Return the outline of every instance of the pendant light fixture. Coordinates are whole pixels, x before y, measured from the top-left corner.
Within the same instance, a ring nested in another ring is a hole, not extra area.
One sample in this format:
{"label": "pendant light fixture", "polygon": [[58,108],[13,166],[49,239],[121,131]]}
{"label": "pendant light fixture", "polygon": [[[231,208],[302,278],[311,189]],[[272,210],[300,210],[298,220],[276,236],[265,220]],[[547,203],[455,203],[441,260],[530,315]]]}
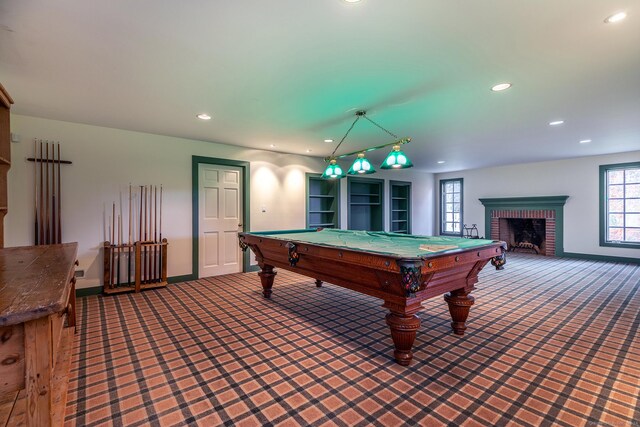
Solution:
{"label": "pendant light fixture", "polygon": [[394,145],[392,150],[387,156],[381,165],[381,169],[398,169],[409,168],[413,166],[412,162],[408,158],[400,149],[400,145]]}
{"label": "pendant light fixture", "polygon": [[[351,156],[357,153],[357,157],[347,173],[351,175],[366,174],[371,174],[376,172],[374,167],[366,157],[365,153],[387,147],[393,146],[392,150],[382,163],[381,169],[403,169],[413,167],[412,163],[403,151],[400,150],[400,146],[410,142],[412,138],[406,137],[401,139],[366,116],[366,111],[356,111],[356,118],[346,133],[337,145],[332,154],[324,159],[329,164],[322,175],[323,179],[336,179],[343,178],[345,175],[342,169],[337,162],[338,159]],[[379,128],[393,137],[395,141],[385,144],[336,156],[335,153],[347,137],[360,118],[364,118]]]}
{"label": "pendant light fixture", "polygon": [[351,175],[364,174],[371,174],[376,172],[374,168],[366,157],[364,151],[358,154],[356,159],[347,173]]}
{"label": "pendant light fixture", "polygon": [[341,167],[337,164],[337,160],[334,158],[329,160],[329,164],[322,175],[322,179],[339,179],[344,177],[345,175]]}

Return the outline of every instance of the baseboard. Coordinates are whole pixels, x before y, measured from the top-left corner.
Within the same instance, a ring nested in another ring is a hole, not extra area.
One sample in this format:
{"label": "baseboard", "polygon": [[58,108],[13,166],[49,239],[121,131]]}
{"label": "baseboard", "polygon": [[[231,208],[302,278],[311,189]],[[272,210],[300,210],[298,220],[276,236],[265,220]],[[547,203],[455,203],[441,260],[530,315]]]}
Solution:
{"label": "baseboard", "polygon": [[170,285],[171,284],[190,281],[197,280],[197,279],[196,275],[190,274],[186,275],[176,276],[168,277],[167,281]]}
{"label": "baseboard", "polygon": [[561,256],[561,257],[592,260],[599,261],[612,262],[627,263],[636,264],[640,264],[640,258],[620,257],[608,256],[602,255],[586,254],[565,252]]}
{"label": "baseboard", "polygon": [[97,287],[93,287],[76,289],[76,297],[85,297],[89,296],[98,295],[102,293],[102,286],[95,286]]}
{"label": "baseboard", "polygon": [[[76,297],[84,297],[89,296],[98,295],[102,294],[102,290],[103,290],[102,286],[95,286],[97,287],[92,287],[76,289]],[[167,277],[167,282],[170,284],[184,282],[197,279],[194,275],[183,275],[179,276]]]}
{"label": "baseboard", "polygon": [[[86,288],[76,289],[76,297],[83,297],[102,294],[102,287],[100,286]],[[186,275],[167,277],[167,283],[172,284],[190,281],[197,280],[197,276],[192,274]],[[247,271],[248,272],[260,271],[260,267],[257,265],[253,265],[248,268]]]}

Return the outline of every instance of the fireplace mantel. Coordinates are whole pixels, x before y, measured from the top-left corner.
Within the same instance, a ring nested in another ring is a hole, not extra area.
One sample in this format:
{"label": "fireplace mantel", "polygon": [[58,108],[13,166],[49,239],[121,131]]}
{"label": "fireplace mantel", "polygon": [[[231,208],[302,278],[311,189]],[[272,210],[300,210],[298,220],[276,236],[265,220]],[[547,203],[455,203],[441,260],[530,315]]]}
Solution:
{"label": "fireplace mantel", "polygon": [[493,198],[479,198],[480,202],[486,207],[496,207],[502,209],[511,208],[542,209],[547,209],[555,207],[563,207],[569,197],[570,196],[564,195],[558,196],[545,196],[523,197]]}
{"label": "fireplace mantel", "polygon": [[555,251],[552,255],[561,256],[564,254],[563,243],[563,208],[569,196],[565,195],[557,196],[510,197],[506,198],[482,198],[478,200],[485,206],[485,235],[497,238],[498,234],[498,222],[500,218],[545,218],[553,228],[547,235],[547,240],[554,242]]}

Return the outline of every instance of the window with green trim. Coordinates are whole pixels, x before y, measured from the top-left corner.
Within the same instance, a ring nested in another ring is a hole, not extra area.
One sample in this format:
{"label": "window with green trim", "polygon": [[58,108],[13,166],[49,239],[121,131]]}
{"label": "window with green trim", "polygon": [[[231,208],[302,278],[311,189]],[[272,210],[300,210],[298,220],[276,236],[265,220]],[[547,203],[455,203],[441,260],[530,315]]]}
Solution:
{"label": "window with green trim", "polygon": [[440,180],[440,235],[462,236],[463,191],[463,178]]}
{"label": "window with green trim", "polygon": [[600,166],[600,192],[601,196],[600,217],[600,246],[609,246],[640,248],[640,162],[629,163],[606,165]]}

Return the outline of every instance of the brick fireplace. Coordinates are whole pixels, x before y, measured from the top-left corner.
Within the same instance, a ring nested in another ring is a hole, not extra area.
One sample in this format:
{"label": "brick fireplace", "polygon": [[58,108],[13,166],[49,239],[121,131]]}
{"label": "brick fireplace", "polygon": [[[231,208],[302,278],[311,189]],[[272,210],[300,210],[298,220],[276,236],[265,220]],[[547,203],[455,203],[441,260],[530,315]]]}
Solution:
{"label": "brick fireplace", "polygon": [[[514,228],[508,219],[544,219],[543,225],[542,244],[537,244],[541,254],[549,256],[555,256],[556,225],[555,214],[555,210],[534,210],[493,210],[491,220],[491,239],[496,240],[502,240],[508,243],[510,251],[514,248],[515,244],[519,243],[514,236]],[[533,244],[538,242],[529,242]]]}
{"label": "brick fireplace", "polygon": [[535,230],[536,239],[524,239],[525,241],[532,240],[532,243],[526,243],[522,246],[542,255],[551,256],[559,256],[564,253],[562,233],[563,229],[563,207],[569,196],[540,196],[536,197],[486,198],[479,199],[485,207],[485,230],[487,236],[494,240],[503,240],[513,247],[518,245],[516,236],[518,233],[516,224],[522,224],[530,230]]}

